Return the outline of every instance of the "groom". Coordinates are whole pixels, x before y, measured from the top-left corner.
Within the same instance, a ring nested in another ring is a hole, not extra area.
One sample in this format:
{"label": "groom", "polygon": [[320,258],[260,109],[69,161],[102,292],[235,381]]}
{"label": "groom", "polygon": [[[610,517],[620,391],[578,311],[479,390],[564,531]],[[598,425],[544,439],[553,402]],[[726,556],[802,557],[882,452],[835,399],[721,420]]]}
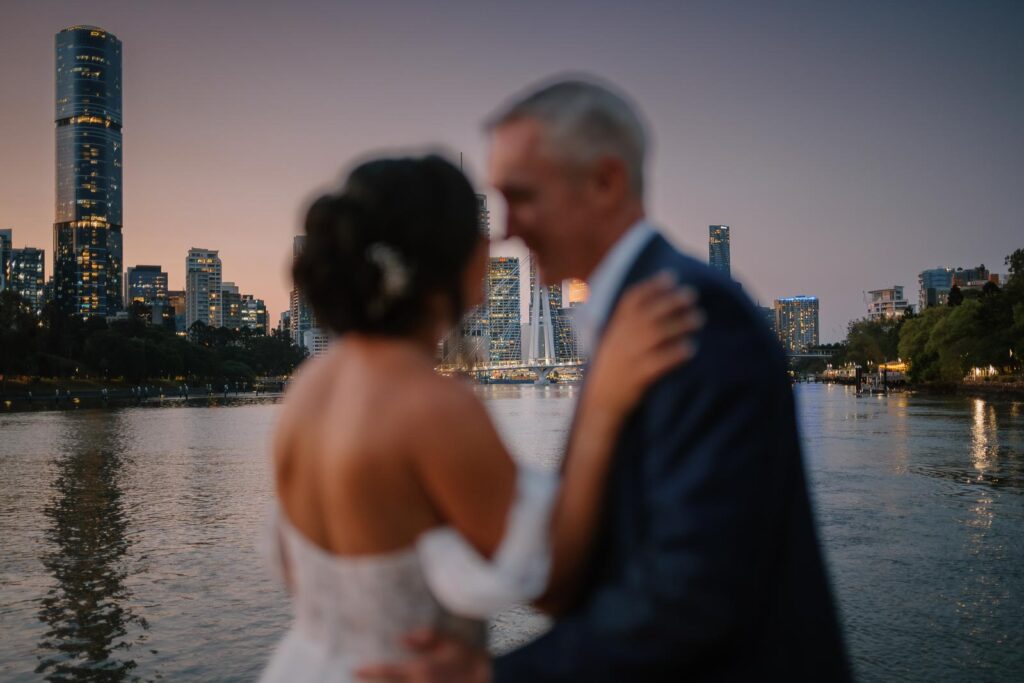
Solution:
{"label": "groom", "polygon": [[697,290],[707,318],[695,360],[669,373],[651,388],[618,439],[601,530],[596,541],[589,577],[576,596],[553,596],[558,617],[550,631],[532,643],[492,661],[485,653],[432,633],[419,633],[409,640],[416,657],[408,663],[380,668],[377,675],[383,680],[469,682],[732,681],[765,680],[847,681],[850,677],[809,502],[786,361],[776,341],[737,285],[672,247],[644,217],[645,130],[636,111],[623,97],[593,82],[565,81],[550,84],[511,104],[491,120],[490,180],[507,201],[508,236],[521,238],[537,256],[541,277],[550,284],[572,277],[586,279],[592,287],[584,326],[598,336],[624,287],[667,269]]}

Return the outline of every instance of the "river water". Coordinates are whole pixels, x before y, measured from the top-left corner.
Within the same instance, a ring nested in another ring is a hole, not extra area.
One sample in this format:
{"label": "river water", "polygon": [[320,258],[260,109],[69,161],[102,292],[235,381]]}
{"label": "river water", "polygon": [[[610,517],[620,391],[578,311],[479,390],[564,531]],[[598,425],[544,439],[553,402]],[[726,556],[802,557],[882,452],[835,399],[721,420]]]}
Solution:
{"label": "river water", "polygon": [[[108,410],[0,414],[0,680],[249,680],[255,677],[289,620],[284,595],[264,571],[253,548],[270,495],[267,443],[279,406],[273,399],[234,399],[224,402]],[[797,391],[808,468],[822,536],[856,673],[863,681],[1024,681],[1024,401],[898,395],[859,399],[844,387],[799,385]],[[576,395],[573,387],[496,386],[478,389],[516,457],[549,466],[557,464]],[[520,608],[500,617],[491,628],[497,650],[516,645],[544,627],[544,620]]]}

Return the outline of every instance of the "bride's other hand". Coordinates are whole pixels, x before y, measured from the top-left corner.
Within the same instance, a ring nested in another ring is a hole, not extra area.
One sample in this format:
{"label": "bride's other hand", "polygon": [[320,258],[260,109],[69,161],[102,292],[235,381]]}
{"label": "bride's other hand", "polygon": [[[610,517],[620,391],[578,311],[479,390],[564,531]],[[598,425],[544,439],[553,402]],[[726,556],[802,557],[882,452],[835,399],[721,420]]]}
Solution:
{"label": "bride's other hand", "polygon": [[611,317],[591,366],[587,390],[594,401],[625,415],[633,409],[647,389],[659,378],[672,368],[691,359],[697,352],[696,334],[704,327],[704,313],[697,307],[697,290],[688,286],[679,286],[670,272],[663,272],[631,287],[623,294]]}

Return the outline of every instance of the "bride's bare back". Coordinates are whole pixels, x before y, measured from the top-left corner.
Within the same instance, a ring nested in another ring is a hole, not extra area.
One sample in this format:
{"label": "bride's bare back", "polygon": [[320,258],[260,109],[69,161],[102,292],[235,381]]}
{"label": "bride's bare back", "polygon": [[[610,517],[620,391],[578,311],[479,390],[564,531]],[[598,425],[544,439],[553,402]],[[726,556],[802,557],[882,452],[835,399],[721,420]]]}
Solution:
{"label": "bride's bare back", "polygon": [[[283,511],[294,527],[325,550],[342,556],[384,553],[408,547],[425,529],[466,516],[467,538],[486,554],[502,535],[504,513],[512,496],[514,468],[475,396],[459,382],[435,375],[427,354],[412,342],[350,335],[333,345],[327,355],[307,363],[290,387],[275,442],[274,457],[277,488]],[[473,515],[460,515],[460,509],[473,507]],[[447,505],[448,491],[460,498]],[[477,454],[470,462],[459,454]]]}

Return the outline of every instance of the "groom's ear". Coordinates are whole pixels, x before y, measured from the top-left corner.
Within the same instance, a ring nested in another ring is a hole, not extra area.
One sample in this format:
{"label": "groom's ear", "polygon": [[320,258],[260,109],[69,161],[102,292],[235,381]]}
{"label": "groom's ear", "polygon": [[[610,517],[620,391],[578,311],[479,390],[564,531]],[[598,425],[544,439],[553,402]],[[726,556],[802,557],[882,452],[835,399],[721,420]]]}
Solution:
{"label": "groom's ear", "polygon": [[629,192],[629,177],[625,164],[621,159],[611,156],[603,156],[594,161],[590,180],[596,197],[603,207],[610,207],[622,204],[626,199]]}

